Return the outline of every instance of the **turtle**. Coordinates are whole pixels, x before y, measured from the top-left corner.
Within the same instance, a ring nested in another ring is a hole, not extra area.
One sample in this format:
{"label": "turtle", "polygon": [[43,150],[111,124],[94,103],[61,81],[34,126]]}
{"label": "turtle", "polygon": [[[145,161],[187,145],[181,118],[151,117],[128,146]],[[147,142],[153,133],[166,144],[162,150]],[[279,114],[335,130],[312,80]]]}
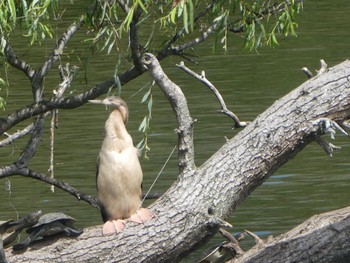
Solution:
{"label": "turtle", "polygon": [[220,263],[225,262],[235,257],[236,253],[236,252],[232,246],[229,245],[231,244],[227,241],[224,241],[222,244],[216,247],[203,258],[197,263]]}
{"label": "turtle", "polygon": [[11,220],[4,222],[0,225],[0,234],[9,233],[10,233],[3,241],[3,246],[6,247],[14,241],[18,236],[20,232],[24,229],[32,226],[38,223],[39,219],[42,214],[42,210],[37,210],[39,211],[32,212],[25,216],[17,220]]}
{"label": "turtle", "polygon": [[73,224],[76,220],[72,217],[67,215],[62,212],[51,212],[53,213],[48,213],[41,216],[36,224],[26,230],[29,235],[27,239],[22,242],[17,244],[13,246],[13,250],[17,251],[25,249],[34,241],[40,238],[44,238],[58,234],[63,233],[69,236],[78,236],[84,231],[73,228]]}

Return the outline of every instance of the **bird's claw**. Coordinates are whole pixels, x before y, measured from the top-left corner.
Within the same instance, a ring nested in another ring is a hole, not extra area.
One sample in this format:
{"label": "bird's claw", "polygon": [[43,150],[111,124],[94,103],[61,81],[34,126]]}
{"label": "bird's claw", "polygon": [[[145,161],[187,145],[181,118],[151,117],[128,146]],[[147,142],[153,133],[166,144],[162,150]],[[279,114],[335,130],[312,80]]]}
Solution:
{"label": "bird's claw", "polygon": [[154,217],[154,215],[151,211],[151,210],[144,208],[139,208],[134,214],[130,216],[129,220],[133,222],[138,223],[140,224],[148,221]]}
{"label": "bird's claw", "polygon": [[103,226],[102,233],[104,236],[107,235],[111,235],[119,233],[123,231],[125,227],[125,220],[120,220],[121,219],[117,220],[110,220],[106,222],[105,223]]}

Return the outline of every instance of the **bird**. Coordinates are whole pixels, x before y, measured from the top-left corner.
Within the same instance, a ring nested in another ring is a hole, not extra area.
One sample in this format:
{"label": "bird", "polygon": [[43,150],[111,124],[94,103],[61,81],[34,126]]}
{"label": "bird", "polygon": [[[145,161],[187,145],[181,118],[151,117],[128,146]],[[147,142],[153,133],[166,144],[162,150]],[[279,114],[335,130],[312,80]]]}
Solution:
{"label": "bird", "polygon": [[129,116],[128,104],[118,96],[111,96],[101,100],[89,100],[90,103],[101,104],[109,106],[112,110],[105,124],[105,136],[99,154],[97,163],[96,176],[97,195],[100,205],[102,218],[104,222],[102,233],[104,235],[109,235],[122,232],[124,229],[126,220],[132,221],[138,223],[143,223],[149,220],[153,217],[152,211],[141,207],[142,186],[143,174],[139,159],[139,150],[134,147],[132,138],[126,128]]}

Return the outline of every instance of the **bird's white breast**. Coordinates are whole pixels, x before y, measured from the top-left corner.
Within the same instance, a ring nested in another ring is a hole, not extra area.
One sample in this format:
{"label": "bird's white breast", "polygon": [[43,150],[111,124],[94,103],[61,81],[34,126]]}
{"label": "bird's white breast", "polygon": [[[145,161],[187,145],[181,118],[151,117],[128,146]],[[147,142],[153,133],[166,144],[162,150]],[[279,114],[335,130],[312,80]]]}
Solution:
{"label": "bird's white breast", "polygon": [[[114,219],[127,218],[139,208],[140,204],[141,196],[142,172],[138,157],[138,150],[133,146],[132,142],[115,139],[111,140],[105,140],[103,144],[112,144],[101,148],[102,149],[99,156],[99,174],[97,179],[98,197],[105,208],[107,213]],[[103,192],[99,190],[103,188]]]}

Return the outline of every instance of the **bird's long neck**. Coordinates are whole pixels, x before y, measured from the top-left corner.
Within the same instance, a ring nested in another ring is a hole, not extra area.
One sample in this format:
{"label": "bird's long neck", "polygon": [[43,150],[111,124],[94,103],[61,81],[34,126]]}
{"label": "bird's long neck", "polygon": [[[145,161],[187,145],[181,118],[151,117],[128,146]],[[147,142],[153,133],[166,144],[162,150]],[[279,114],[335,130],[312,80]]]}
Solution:
{"label": "bird's long neck", "polygon": [[116,109],[111,112],[111,113],[109,117],[106,122],[105,126],[106,138],[113,139],[125,140],[129,141],[131,138],[125,127],[125,117],[123,113],[117,109]]}

